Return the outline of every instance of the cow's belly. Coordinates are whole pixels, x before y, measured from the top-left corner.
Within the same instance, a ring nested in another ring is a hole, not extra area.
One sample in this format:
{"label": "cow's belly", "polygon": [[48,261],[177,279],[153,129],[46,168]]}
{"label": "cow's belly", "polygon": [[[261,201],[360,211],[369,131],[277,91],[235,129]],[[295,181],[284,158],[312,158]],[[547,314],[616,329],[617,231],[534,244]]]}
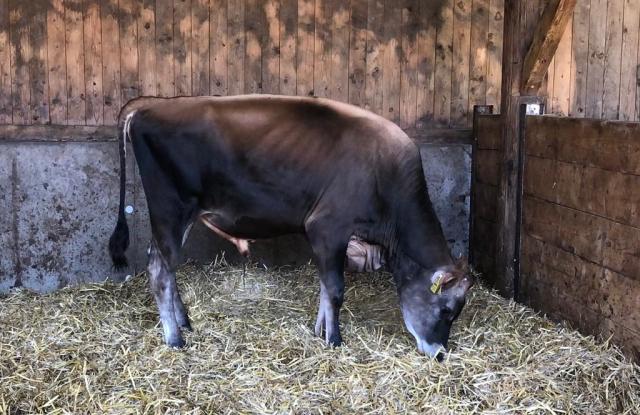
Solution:
{"label": "cow's belly", "polygon": [[[385,263],[383,251],[380,246],[365,242],[359,238],[351,236],[346,253],[345,269],[349,271],[362,272],[368,272],[380,269]],[[242,238],[237,236],[233,236],[226,231],[220,228],[216,220],[220,218],[213,212],[201,212],[200,219],[203,223],[206,226],[219,236],[234,244],[240,254],[246,257],[250,256],[250,249],[249,245],[253,238]],[[237,235],[237,233],[232,231],[233,235]]]}
{"label": "cow's belly", "polygon": [[270,238],[287,234],[303,232],[303,226],[292,220],[290,221],[277,216],[232,213],[227,211],[208,210],[201,212],[200,217],[201,221],[208,227],[227,239],[232,238],[238,240],[249,240]]}

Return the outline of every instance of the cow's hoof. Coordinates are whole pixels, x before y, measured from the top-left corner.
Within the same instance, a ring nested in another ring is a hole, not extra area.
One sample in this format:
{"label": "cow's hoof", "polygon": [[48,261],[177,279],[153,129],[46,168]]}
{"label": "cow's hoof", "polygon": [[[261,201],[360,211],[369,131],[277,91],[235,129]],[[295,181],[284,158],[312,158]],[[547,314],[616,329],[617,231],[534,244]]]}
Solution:
{"label": "cow's hoof", "polygon": [[184,340],[180,337],[176,338],[178,339],[173,339],[169,341],[166,342],[167,346],[169,346],[171,348],[177,349],[181,349],[185,347],[186,344]]}
{"label": "cow's hoof", "polygon": [[331,335],[328,340],[328,345],[332,347],[340,347],[342,343],[342,339],[340,333],[335,333]]}
{"label": "cow's hoof", "polygon": [[186,322],[184,323],[180,326],[181,330],[185,330],[191,332],[193,331],[191,324],[189,319],[187,318]]}

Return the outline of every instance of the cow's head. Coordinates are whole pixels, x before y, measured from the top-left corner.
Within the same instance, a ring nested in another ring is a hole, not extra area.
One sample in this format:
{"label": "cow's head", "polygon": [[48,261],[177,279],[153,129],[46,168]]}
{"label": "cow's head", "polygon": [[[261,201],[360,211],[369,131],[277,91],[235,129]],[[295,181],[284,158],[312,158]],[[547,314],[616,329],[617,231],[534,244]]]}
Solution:
{"label": "cow's head", "polygon": [[411,276],[405,275],[398,287],[401,308],[405,324],[410,333],[415,337],[419,352],[442,361],[443,353],[446,349],[452,324],[459,315],[465,303],[466,293],[473,284],[473,278],[469,270],[466,260],[462,258],[453,265],[445,266],[431,270],[421,270]]}

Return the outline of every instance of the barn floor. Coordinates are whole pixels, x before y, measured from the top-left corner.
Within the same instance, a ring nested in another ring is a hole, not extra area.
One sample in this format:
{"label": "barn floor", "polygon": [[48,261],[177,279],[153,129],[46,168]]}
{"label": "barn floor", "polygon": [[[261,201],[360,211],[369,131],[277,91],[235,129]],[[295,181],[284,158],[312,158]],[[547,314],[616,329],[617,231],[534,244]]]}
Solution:
{"label": "barn floor", "polygon": [[146,277],[142,274],[123,284],[108,283],[71,287],[46,296],[17,291],[0,299],[0,413],[383,413],[592,413],[605,414],[640,413],[640,369],[623,358],[617,350],[558,325],[477,285],[453,332],[447,361],[440,364],[417,354],[413,340],[402,328],[394,287],[387,274],[349,275],[342,322],[345,347],[330,349],[312,334],[318,291],[316,272],[312,267],[294,270],[243,269],[214,265],[204,268],[184,267],[179,274],[179,284],[194,324],[194,332],[187,335],[188,348],[181,352],[164,347],[155,306],[146,287]]}

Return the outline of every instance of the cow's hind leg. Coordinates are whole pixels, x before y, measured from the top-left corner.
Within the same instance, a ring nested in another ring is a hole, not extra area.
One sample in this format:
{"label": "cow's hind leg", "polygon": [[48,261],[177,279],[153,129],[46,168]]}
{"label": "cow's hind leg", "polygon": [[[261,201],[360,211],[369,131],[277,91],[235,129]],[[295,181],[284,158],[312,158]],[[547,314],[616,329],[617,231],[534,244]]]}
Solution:
{"label": "cow's hind leg", "polygon": [[158,308],[164,336],[165,343],[169,346],[179,348],[183,347],[185,343],[179,329],[174,306],[174,296],[178,295],[175,277],[172,271],[171,260],[168,256],[158,245],[158,241],[155,236],[150,245],[148,269],[150,288]]}
{"label": "cow's hind leg", "polygon": [[315,221],[306,225],[307,234],[317,261],[321,286],[319,308],[315,328],[315,334],[320,337],[324,333],[325,342],[332,346],[340,346],[342,342],[339,325],[339,315],[344,297],[344,278],[343,274],[346,251],[348,243],[348,235],[342,235],[338,232],[332,232],[335,228],[332,224],[321,221]]}
{"label": "cow's hind leg", "polygon": [[189,224],[192,223],[192,214],[194,210],[190,205],[180,203],[176,197],[170,202],[149,204],[155,208],[150,210],[153,237],[150,248],[148,271],[151,291],[157,303],[164,334],[164,339],[167,345],[173,347],[181,347],[185,344],[181,334],[180,327],[187,329],[191,328],[187,312],[177,288],[175,276],[175,270],[178,264],[179,253],[185,239]]}
{"label": "cow's hind leg", "polygon": [[[178,289],[175,289],[173,297],[173,301],[174,311],[177,323],[180,328],[190,331],[192,330],[190,320],[188,316],[188,312],[183,302],[180,294]],[[181,247],[185,245],[186,241],[195,221],[191,221],[187,226],[183,234],[182,238]]]}

